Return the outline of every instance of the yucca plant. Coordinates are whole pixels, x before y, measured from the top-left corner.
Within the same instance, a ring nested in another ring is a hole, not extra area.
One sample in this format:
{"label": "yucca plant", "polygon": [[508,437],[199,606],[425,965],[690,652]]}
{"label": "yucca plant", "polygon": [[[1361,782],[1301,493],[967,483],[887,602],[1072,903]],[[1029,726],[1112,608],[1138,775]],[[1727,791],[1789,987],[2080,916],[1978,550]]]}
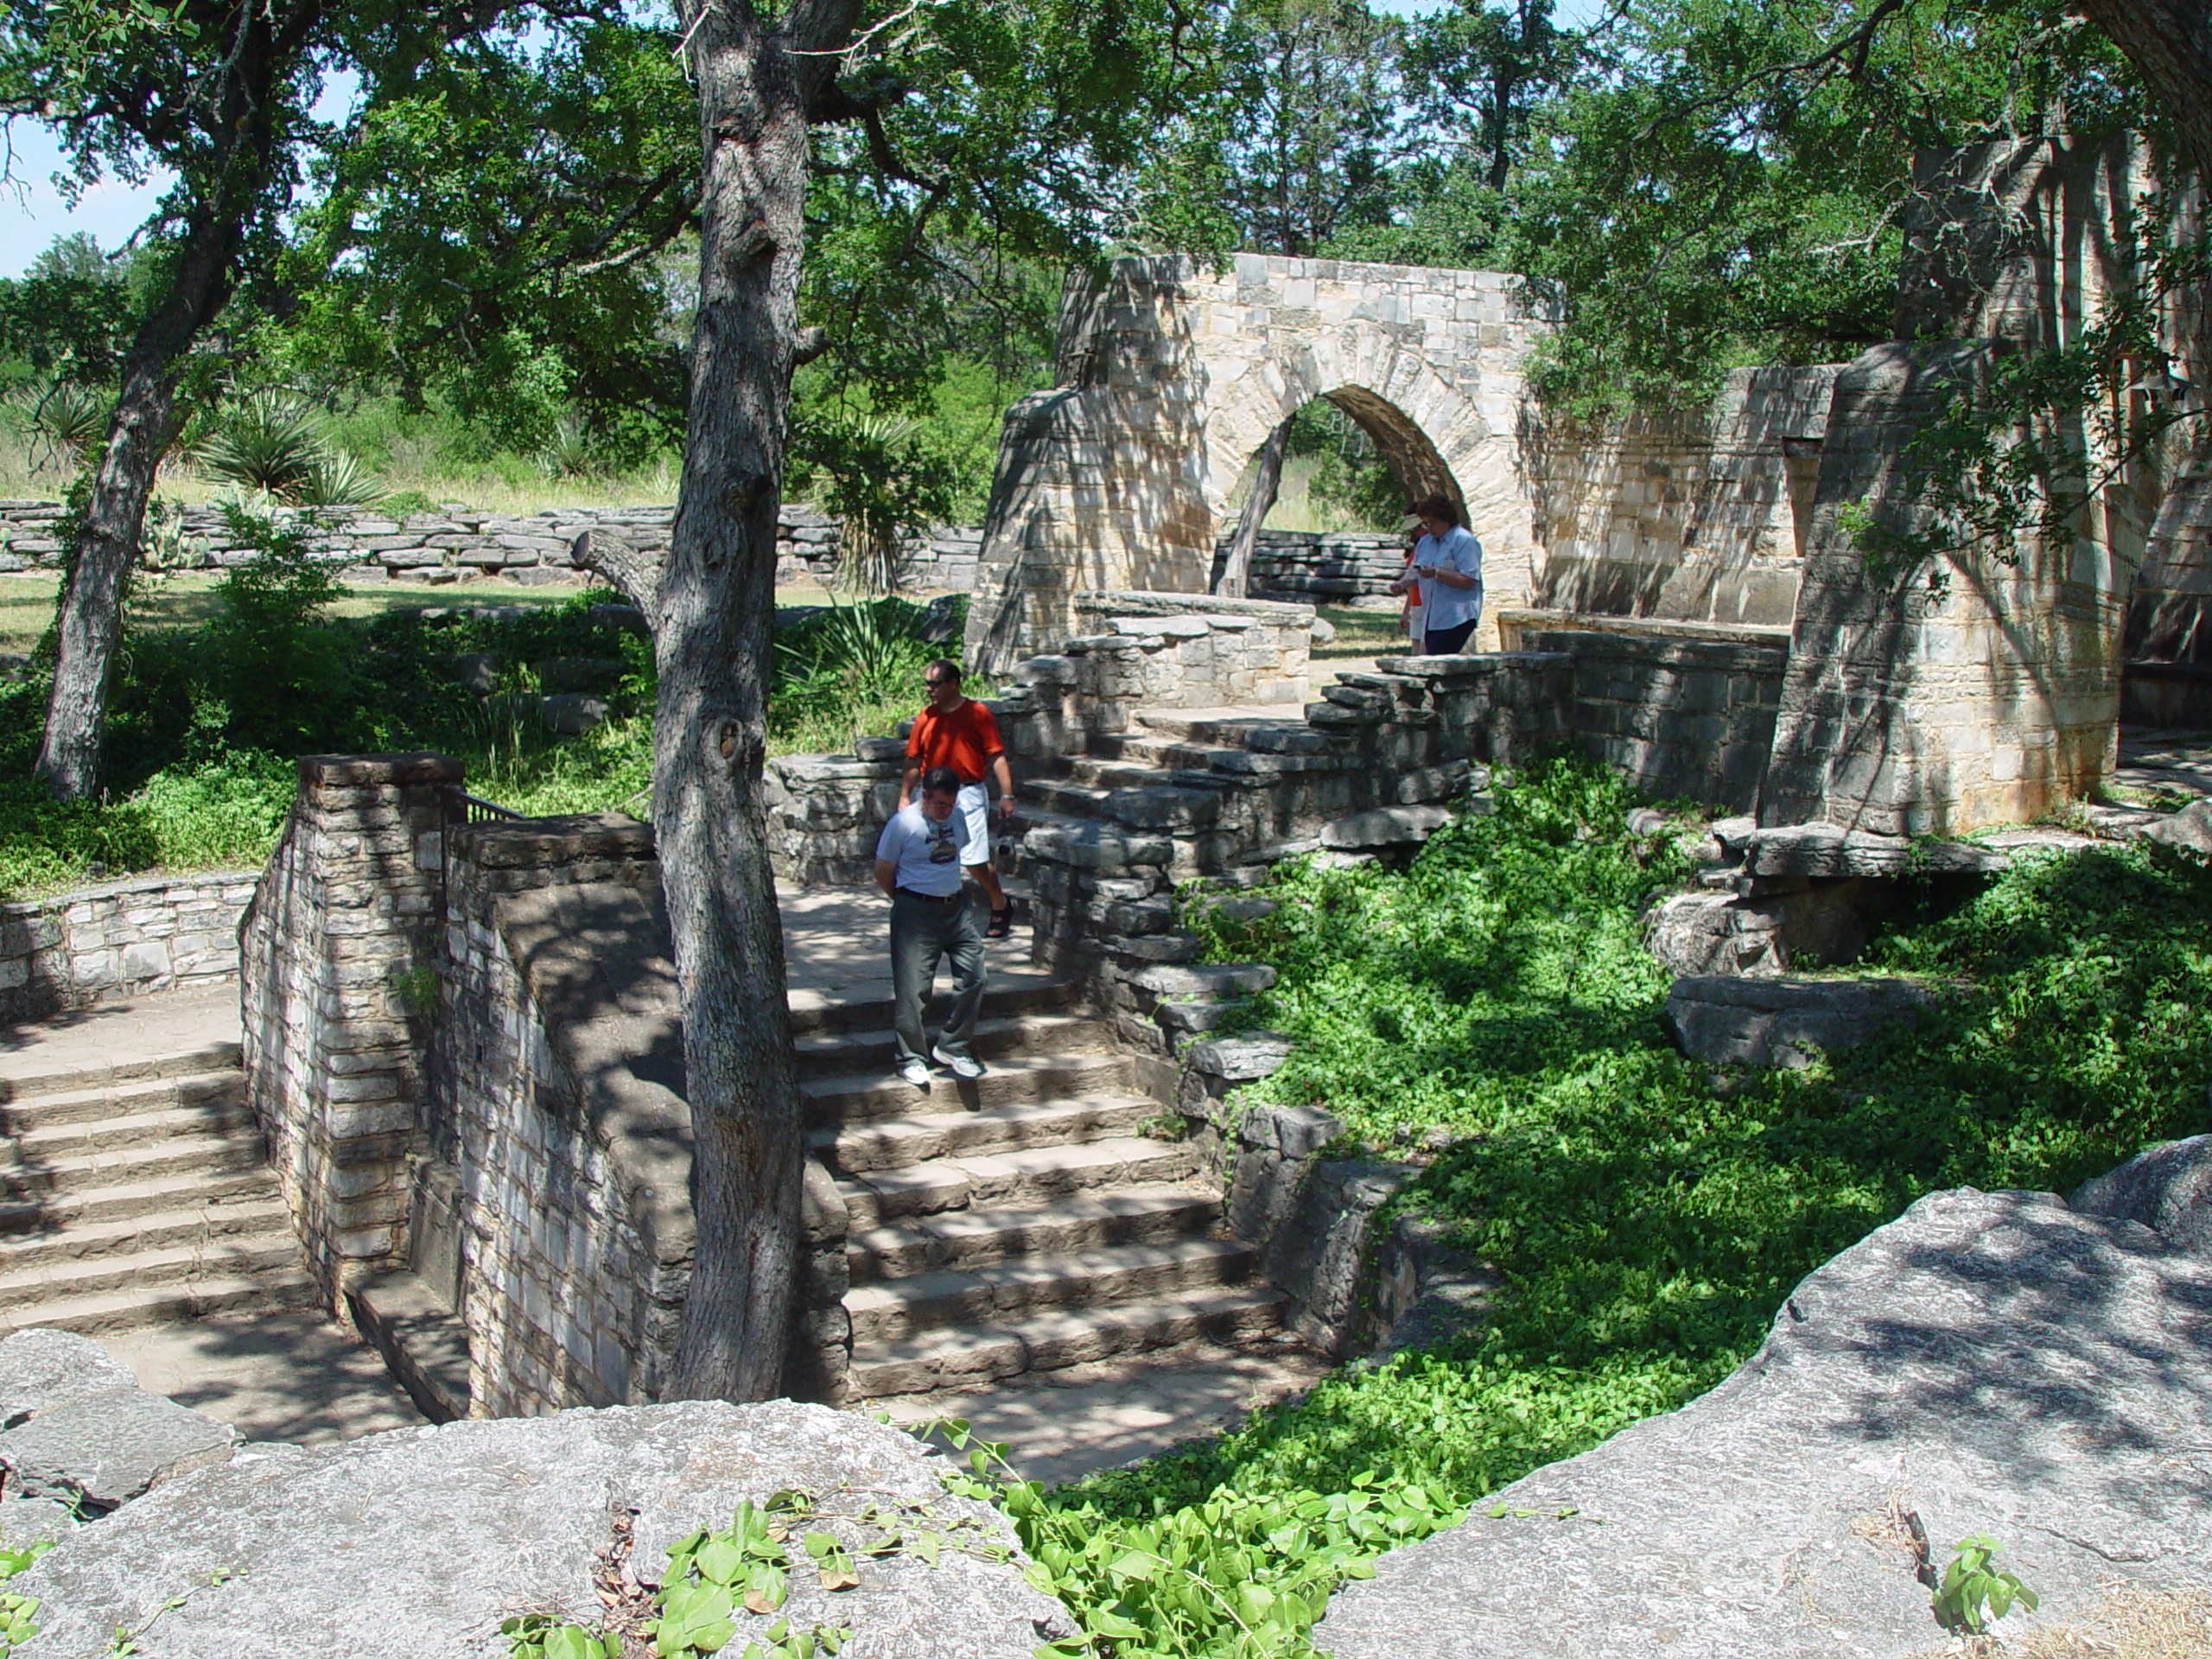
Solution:
{"label": "yucca plant", "polygon": [[325,449],[289,497],[296,505],[327,507],[365,507],[377,505],[385,498],[373,471],[348,452]]}
{"label": "yucca plant", "polygon": [[291,500],[327,455],[307,404],[289,394],[274,390],[252,392],[225,410],[213,432],[200,447],[197,458],[199,468],[239,487],[282,499]]}
{"label": "yucca plant", "polygon": [[110,401],[94,389],[67,380],[37,382],[17,389],[7,400],[11,422],[26,429],[33,440],[30,470],[35,474],[49,466],[63,473],[73,472],[81,465],[84,456],[103,436]]}
{"label": "yucca plant", "polygon": [[539,449],[537,458],[540,469],[550,478],[582,478],[594,475],[601,471],[581,424],[572,417],[563,417]]}

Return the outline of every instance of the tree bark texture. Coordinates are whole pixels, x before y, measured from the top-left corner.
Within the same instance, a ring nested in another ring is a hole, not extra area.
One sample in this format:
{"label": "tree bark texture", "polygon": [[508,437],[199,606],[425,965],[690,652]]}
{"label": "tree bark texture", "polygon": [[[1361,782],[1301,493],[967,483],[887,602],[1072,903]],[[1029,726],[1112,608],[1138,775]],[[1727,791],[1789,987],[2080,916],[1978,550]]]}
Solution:
{"label": "tree bark texture", "polygon": [[168,289],[139,327],[124,361],[122,384],[79,525],[58,616],[55,670],[36,772],[62,799],[87,797],[99,787],[105,710],[124,593],[162,455],[172,435],[178,376],[187,351],[226,305],[234,286],[248,223],[272,185],[284,88],[322,15],[321,0],[304,0],[283,10],[260,5],[240,8],[227,57],[207,73],[208,111],[203,118],[211,149],[198,200],[188,213]]}
{"label": "tree bark texture", "polygon": [[67,800],[89,796],[99,786],[106,702],[118,637],[124,588],[135,560],[159,462],[171,436],[179,362],[198,333],[218,315],[229,295],[243,227],[238,222],[217,223],[211,214],[194,225],[164,302],[139,329],[125,361],[121,388],[94,476],[58,614],[56,660],[37,772],[55,796]]}
{"label": "tree bark texture", "polygon": [[1258,533],[1277,496],[1293,416],[1271,431],[1259,452],[1254,485],[1243,508],[1216,592],[1220,596],[1241,599],[1249,597],[1250,568]]}
{"label": "tree bark texture", "polygon": [[712,0],[686,10],[704,139],[700,300],[692,347],[690,403],[677,508],[654,617],[658,689],[653,812],[682,996],[688,1098],[695,1140],[692,1190],[697,1247],[668,1398],[766,1399],[780,1391],[800,1268],[804,1125],[789,1033],[781,929],[769,859],[762,793],[775,554],[809,163],[807,110],[837,61],[832,54],[849,41],[857,0],[799,0],[778,31],[765,28],[747,0]]}
{"label": "tree bark texture", "polygon": [[2164,107],[2176,133],[2183,159],[2208,188],[2212,188],[2212,6],[2201,0],[2077,0],[2080,13],[2115,43]]}

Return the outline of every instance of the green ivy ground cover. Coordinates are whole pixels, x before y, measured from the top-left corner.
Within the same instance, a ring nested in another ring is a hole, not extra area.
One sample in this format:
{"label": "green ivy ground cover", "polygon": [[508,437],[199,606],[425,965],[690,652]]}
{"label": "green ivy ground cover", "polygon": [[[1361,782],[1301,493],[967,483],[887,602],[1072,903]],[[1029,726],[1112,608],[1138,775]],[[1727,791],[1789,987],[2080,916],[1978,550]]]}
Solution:
{"label": "green ivy ground cover", "polygon": [[1948,917],[1902,927],[1879,944],[1869,967],[1924,975],[1944,995],[1920,1027],[1812,1071],[1721,1078],[1674,1053],[1658,1025],[1668,976],[1640,948],[1638,913],[1687,872],[1672,842],[1630,835],[1624,788],[1594,767],[1559,760],[1499,793],[1497,813],[1440,832],[1408,871],[1300,869],[1280,877],[1277,912],[1257,924],[1214,929],[1212,959],[1266,959],[1281,972],[1254,1017],[1296,1039],[1293,1060],[1255,1091],[1262,1098],[1325,1105],[1358,1141],[1389,1149],[1441,1127],[1458,1137],[1397,1202],[1441,1220],[1502,1277],[1491,1327],[1457,1347],[1344,1372],[1223,1438],[1050,1494],[1015,1486],[1003,1501],[1054,1588],[1112,1655],[1301,1656],[1329,1589],[1387,1548],[1451,1524],[1475,1498],[1711,1387],[1745,1357],[1796,1280],[1929,1191],[1960,1185],[2064,1189],[2155,1141],[2205,1130],[2212,1065],[2212,874],[2144,846],[2024,864]]}

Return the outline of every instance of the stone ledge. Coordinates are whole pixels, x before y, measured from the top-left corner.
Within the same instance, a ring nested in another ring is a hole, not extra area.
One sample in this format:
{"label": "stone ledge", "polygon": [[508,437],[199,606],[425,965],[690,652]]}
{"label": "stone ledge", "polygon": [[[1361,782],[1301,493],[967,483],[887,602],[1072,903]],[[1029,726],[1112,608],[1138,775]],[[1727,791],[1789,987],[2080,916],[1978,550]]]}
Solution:
{"label": "stone ledge", "polygon": [[463,780],[466,767],[461,760],[429,752],[396,753],[304,755],[296,761],[302,784],[327,787],[385,785],[459,784]]}
{"label": "stone ledge", "polygon": [[488,869],[535,868],[569,864],[581,859],[597,856],[644,860],[655,856],[652,826],[621,813],[606,812],[456,826],[449,834],[452,855]]}
{"label": "stone ledge", "polygon": [[387,1368],[427,1417],[439,1424],[469,1416],[470,1363],[467,1332],[459,1318],[418,1274],[404,1269],[391,1269],[367,1276],[346,1289],[346,1300],[355,1324],[383,1357]]}

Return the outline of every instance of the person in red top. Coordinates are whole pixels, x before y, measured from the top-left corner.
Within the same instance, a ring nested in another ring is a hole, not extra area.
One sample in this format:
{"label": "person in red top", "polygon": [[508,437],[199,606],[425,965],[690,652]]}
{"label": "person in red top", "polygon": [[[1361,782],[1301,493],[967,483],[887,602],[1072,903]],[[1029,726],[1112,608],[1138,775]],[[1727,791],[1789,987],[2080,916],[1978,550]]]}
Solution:
{"label": "person in red top", "polygon": [[1010,768],[990,709],[963,695],[959,665],[942,658],[926,665],[923,680],[930,700],[915,719],[909,737],[898,806],[904,810],[925,769],[949,766],[961,779],[957,810],[964,815],[967,831],[963,853],[963,864],[983,888],[992,907],[986,938],[1006,938],[1011,928],[1011,909],[992,863],[985,774],[994,775],[999,787],[1001,817],[1010,821],[1014,805]]}

